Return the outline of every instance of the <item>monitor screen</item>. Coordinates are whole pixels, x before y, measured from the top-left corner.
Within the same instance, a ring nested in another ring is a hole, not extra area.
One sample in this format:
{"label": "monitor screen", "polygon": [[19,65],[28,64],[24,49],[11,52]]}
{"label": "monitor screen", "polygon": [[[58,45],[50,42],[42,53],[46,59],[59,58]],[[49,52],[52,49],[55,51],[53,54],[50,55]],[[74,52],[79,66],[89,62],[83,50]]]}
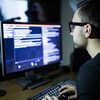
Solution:
{"label": "monitor screen", "polygon": [[22,71],[25,71],[36,68],[43,67],[43,66],[55,63],[58,63],[62,61],[61,52],[61,25],[59,24],[43,24],[37,23],[39,24],[34,23],[10,22],[1,22],[1,41],[2,47],[1,45],[2,53],[2,57],[3,71],[3,75],[14,73]]}

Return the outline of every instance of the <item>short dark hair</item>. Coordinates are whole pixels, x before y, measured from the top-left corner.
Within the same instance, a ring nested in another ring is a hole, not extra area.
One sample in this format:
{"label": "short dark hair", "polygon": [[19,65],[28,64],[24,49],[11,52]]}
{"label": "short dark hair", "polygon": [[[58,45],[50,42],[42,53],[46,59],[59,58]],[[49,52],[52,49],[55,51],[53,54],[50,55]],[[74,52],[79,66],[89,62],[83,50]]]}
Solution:
{"label": "short dark hair", "polygon": [[[100,28],[100,9],[99,9],[100,3],[99,0],[85,0],[85,2],[83,2],[83,4],[81,3],[81,5],[78,5],[78,8],[79,8],[79,15],[80,15],[80,17],[82,17],[82,21],[85,22],[89,23],[95,26],[95,27]],[[87,2],[86,2],[87,1]]]}

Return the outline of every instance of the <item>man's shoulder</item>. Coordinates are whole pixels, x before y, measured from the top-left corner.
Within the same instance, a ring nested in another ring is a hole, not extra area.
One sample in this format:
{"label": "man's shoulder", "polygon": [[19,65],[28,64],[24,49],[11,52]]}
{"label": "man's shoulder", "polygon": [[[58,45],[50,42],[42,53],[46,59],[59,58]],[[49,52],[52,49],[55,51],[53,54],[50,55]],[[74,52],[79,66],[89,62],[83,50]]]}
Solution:
{"label": "man's shoulder", "polygon": [[[80,67],[79,73],[94,73],[92,72],[96,73],[95,72],[100,72],[99,68],[100,70],[100,53],[98,54],[94,57],[94,58],[87,61]],[[97,71],[97,70],[98,70],[99,71]]]}

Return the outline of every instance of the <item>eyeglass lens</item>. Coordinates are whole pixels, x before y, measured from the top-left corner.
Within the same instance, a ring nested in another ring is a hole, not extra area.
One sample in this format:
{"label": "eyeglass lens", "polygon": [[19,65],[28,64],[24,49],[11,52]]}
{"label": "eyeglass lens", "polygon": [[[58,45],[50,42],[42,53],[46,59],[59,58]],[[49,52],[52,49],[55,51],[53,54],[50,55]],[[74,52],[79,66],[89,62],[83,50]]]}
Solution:
{"label": "eyeglass lens", "polygon": [[74,32],[73,31],[75,27],[75,25],[71,25],[71,23],[69,26],[70,32]]}

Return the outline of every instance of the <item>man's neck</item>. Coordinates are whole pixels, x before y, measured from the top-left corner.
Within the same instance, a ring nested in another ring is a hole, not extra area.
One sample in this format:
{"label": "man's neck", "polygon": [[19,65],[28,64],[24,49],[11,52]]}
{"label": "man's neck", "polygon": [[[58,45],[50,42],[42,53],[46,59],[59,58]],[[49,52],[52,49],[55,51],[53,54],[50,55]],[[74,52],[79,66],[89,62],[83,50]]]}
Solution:
{"label": "man's neck", "polygon": [[94,39],[94,40],[88,42],[88,44],[87,48],[86,48],[91,57],[94,58],[100,51],[100,40],[98,40]]}

